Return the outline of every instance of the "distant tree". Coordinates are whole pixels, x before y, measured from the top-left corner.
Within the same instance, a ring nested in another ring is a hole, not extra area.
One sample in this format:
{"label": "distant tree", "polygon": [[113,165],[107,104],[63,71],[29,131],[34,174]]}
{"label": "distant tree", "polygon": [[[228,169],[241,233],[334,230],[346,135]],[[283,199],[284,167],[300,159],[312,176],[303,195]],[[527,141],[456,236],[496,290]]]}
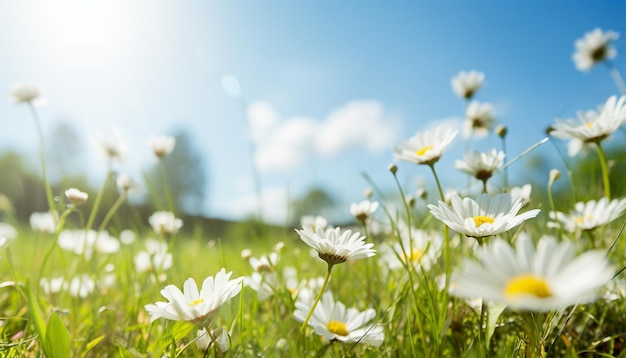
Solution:
{"label": "distant tree", "polygon": [[291,202],[292,217],[291,222],[294,225],[298,225],[301,217],[307,215],[324,215],[326,212],[331,210],[337,204],[330,193],[324,189],[319,187],[314,187],[301,197],[297,198]]}
{"label": "distant tree", "polygon": [[[186,130],[179,130],[174,136],[176,140],[176,146],[172,153],[164,158],[164,162],[169,191],[177,212],[188,214],[199,214],[206,196],[207,178],[205,167],[205,160],[202,154],[195,145],[191,134]],[[145,177],[150,195],[157,209],[166,210],[168,205],[167,194],[165,190],[162,172],[161,162],[149,169]]]}
{"label": "distant tree", "polygon": [[15,152],[7,151],[0,155],[0,193],[4,194],[11,202],[15,211],[16,217],[20,220],[27,220],[32,212],[37,211],[44,211],[48,210],[43,183],[39,175],[35,173],[34,169],[24,163],[22,156]]}
{"label": "distant tree", "polygon": [[46,143],[49,168],[51,181],[57,183],[63,179],[72,176],[85,177],[84,169],[85,167],[85,157],[83,154],[85,150],[85,141],[75,126],[66,121],[58,121],[46,137]]}

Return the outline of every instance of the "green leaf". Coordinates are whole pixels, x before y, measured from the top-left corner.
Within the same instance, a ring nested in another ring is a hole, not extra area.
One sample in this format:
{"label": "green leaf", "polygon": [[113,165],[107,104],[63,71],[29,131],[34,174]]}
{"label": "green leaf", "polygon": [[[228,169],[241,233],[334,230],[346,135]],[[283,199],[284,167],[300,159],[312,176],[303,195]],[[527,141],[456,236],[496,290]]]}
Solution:
{"label": "green leaf", "polygon": [[63,358],[71,356],[69,332],[57,314],[53,312],[48,322],[45,350],[46,354],[49,358]]}
{"label": "green leaf", "polygon": [[489,349],[489,344],[490,340],[494,333],[496,326],[497,321],[499,317],[506,307],[506,305],[495,303],[490,303],[487,310],[488,314],[488,320],[485,335],[485,344],[488,351]]}
{"label": "green leaf", "polygon": [[39,337],[40,344],[45,347],[46,337],[46,327],[42,312],[37,300],[31,289],[28,283],[25,288],[26,294],[28,298],[28,303],[30,314],[31,319],[34,323],[35,329]]}
{"label": "green leaf", "polygon": [[90,350],[91,350],[105,338],[105,336],[104,335],[94,339],[87,344],[85,350],[81,355],[81,357],[85,357]]}

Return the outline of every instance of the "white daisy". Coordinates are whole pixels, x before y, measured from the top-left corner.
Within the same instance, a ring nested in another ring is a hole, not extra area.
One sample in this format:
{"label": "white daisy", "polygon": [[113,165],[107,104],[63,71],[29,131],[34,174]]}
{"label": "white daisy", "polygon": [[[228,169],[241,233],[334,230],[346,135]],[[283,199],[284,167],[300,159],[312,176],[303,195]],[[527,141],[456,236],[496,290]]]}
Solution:
{"label": "white daisy", "polygon": [[572,56],[574,62],[576,67],[579,71],[588,71],[596,64],[606,60],[616,58],[617,52],[613,46],[611,46],[611,41],[617,40],[619,37],[619,33],[612,31],[603,32],[600,28],[597,28],[592,31],[585,33],[583,38],[576,40],[575,45],[576,50]]}
{"label": "white daisy", "polygon": [[574,243],[567,241],[559,243],[554,237],[545,237],[540,240],[536,248],[528,235],[522,234],[518,236],[515,249],[499,237],[492,243],[479,248],[476,254],[478,261],[466,259],[460,269],[453,274],[451,293],[456,296],[467,298],[479,297],[485,300],[503,303],[514,309],[533,311],[549,311],[574,304],[589,302],[595,299],[598,288],[606,284],[611,278],[614,272],[607,260],[605,251],[589,251],[577,257],[574,256]]}
{"label": "white daisy", "polygon": [[[555,124],[551,128],[549,134],[554,137],[564,139],[578,139],[581,143],[577,146],[579,150],[583,143],[599,142],[607,138],[621,126],[626,120],[626,96],[621,96],[619,99],[615,96],[611,96],[598,111],[591,110],[586,112],[577,112],[578,120],[570,118],[565,120],[557,119]],[[573,154],[571,148],[570,149],[570,155]]]}
{"label": "white daisy", "polygon": [[472,135],[479,137],[484,137],[491,131],[496,121],[493,105],[489,103],[472,102],[467,106],[466,113],[466,119],[464,123],[464,135],[466,138]]}
{"label": "white daisy", "polygon": [[1,236],[7,239],[13,240],[17,237],[18,233],[16,229],[11,225],[7,223],[0,222],[0,236]]}
{"label": "white daisy", "polygon": [[375,250],[372,249],[374,243],[364,243],[365,236],[362,236],[358,231],[353,234],[351,230],[346,230],[342,233],[340,228],[328,228],[324,230],[318,227],[314,233],[309,227],[305,227],[301,230],[296,230],[302,240],[308,245],[317,251],[319,257],[331,265],[344,262],[347,260],[353,260],[367,258],[375,255]]}
{"label": "white daisy", "polygon": [[75,277],[69,282],[69,284],[67,288],[70,294],[70,296],[75,297],[85,298],[92,294],[95,290],[96,286],[95,282],[92,278],[85,274],[80,275]]}
{"label": "white daisy", "polygon": [[219,308],[239,293],[241,289],[241,282],[243,278],[238,278],[230,281],[231,272],[227,273],[222,269],[214,276],[207,277],[204,281],[200,292],[194,279],[190,278],[185,281],[182,291],[172,284],[167,286],[160,292],[169,302],[158,302],[146,305],[145,308],[151,316],[150,322],[154,322],[157,319],[162,318],[179,321],[188,321],[204,327],[212,321]]}
{"label": "white daisy", "polygon": [[183,223],[181,219],[175,217],[172,212],[164,211],[158,211],[149,216],[149,222],[152,227],[157,235],[169,236],[177,233],[183,225]]}
{"label": "white daisy", "polygon": [[78,255],[82,255],[87,259],[91,258],[94,252],[96,252],[108,254],[117,252],[120,248],[120,244],[119,240],[109,235],[108,231],[100,231],[90,230],[86,232],[85,230],[63,230],[59,235],[58,240],[58,244],[62,249],[73,252]]}
{"label": "white daisy", "polygon": [[68,200],[71,204],[78,205],[84,204],[87,200],[88,198],[88,194],[79,190],[79,189],[74,188],[70,188],[65,191],[65,195]]}
{"label": "white daisy", "polygon": [[65,281],[64,277],[56,277],[48,279],[45,277],[40,278],[40,286],[46,295],[59,293],[67,284]]}
{"label": "white daisy", "polygon": [[372,214],[378,209],[379,203],[375,201],[364,200],[359,203],[352,203],[350,207],[350,212],[353,217],[363,224],[367,223]]}
{"label": "white daisy", "polygon": [[278,253],[274,252],[269,255],[263,255],[259,258],[253,257],[249,257],[249,262],[253,269],[257,272],[263,273],[264,272],[273,272],[279,258]]}
{"label": "white daisy", "polygon": [[223,328],[219,328],[215,330],[211,330],[211,335],[207,334],[206,328],[197,331],[197,338],[195,342],[196,346],[199,350],[207,351],[211,346],[212,348],[214,342],[217,343],[219,350],[223,353],[229,350],[230,346],[230,338],[227,331]]}
{"label": "white daisy", "polygon": [[475,151],[466,153],[464,156],[465,161],[460,160],[456,160],[455,167],[460,170],[482,181],[488,180],[493,174],[493,173],[503,165],[505,155],[504,152],[493,149],[491,151],[483,153]]}
{"label": "white daisy", "polygon": [[[572,210],[567,214],[560,212],[549,212],[550,218],[559,222],[561,227],[566,231],[571,232],[591,230],[609,223],[622,215],[626,209],[626,198],[616,199],[610,201],[605,197],[597,201],[593,200],[586,202],[577,202]],[[554,221],[548,223],[549,227],[558,227],[559,225]]]}
{"label": "white daisy", "polygon": [[56,232],[56,227],[57,219],[56,215],[50,212],[33,212],[29,218],[29,222],[32,229],[37,232],[54,233]]}
{"label": "white daisy", "polygon": [[443,237],[437,232],[428,232],[414,228],[410,228],[410,236],[409,230],[404,223],[399,229],[401,243],[396,241],[392,244],[385,245],[381,250],[381,258],[391,270],[401,269],[409,265],[417,268],[421,267],[426,270],[430,269],[431,264],[435,262],[440,255],[443,244]]}
{"label": "white daisy", "polygon": [[456,76],[451,79],[451,84],[453,89],[456,94],[462,98],[467,99],[471,99],[479,88],[483,86],[484,80],[484,74],[475,70],[468,71],[470,72],[460,71]]}
{"label": "white daisy", "polygon": [[303,228],[306,227],[310,227],[313,231],[317,227],[321,227],[319,228],[325,229],[328,225],[327,219],[321,216],[310,216],[306,215],[308,216],[302,216],[300,220],[300,223]]}
{"label": "white daisy", "polygon": [[437,206],[429,203],[428,207],[434,216],[452,229],[469,237],[481,238],[496,235],[507,231],[519,225],[524,221],[530,218],[536,217],[540,210],[538,209],[530,210],[518,215],[518,211],[523,207],[523,198],[518,196],[512,196],[509,192],[491,197],[487,194],[481,194],[474,200],[467,197],[462,199],[457,195],[451,196],[451,207],[443,201],[439,201]]}
{"label": "white daisy", "polygon": [[512,187],[510,190],[511,195],[514,196],[518,196],[523,198],[523,206],[527,205],[530,201],[530,197],[532,189],[532,188],[531,184],[526,184],[520,187]]}
{"label": "white daisy", "polygon": [[276,272],[268,272],[264,274],[255,271],[248,277],[244,277],[244,284],[252,289],[257,292],[258,299],[261,301],[265,300],[270,297],[274,294],[277,288],[277,276]]}
{"label": "white daisy", "polygon": [[149,138],[147,142],[148,146],[152,149],[154,154],[157,158],[162,159],[173,151],[176,143],[176,138],[171,136],[154,136]]}
{"label": "white daisy", "polygon": [[[354,308],[347,309],[343,303],[334,300],[332,293],[326,292],[322,297],[319,305],[317,305],[308,323],[314,330],[316,334],[323,336],[328,340],[337,340],[343,342],[357,342],[379,347],[384,340],[384,333],[382,325],[369,323],[376,315],[375,309],[369,308],[362,312]],[[295,304],[296,308],[294,315],[297,321],[304,322],[312,306],[314,300],[312,291],[306,289],[302,289]]]}
{"label": "white daisy", "polygon": [[146,247],[146,251],[141,251],[136,254],[134,258],[135,267],[138,272],[155,271],[159,273],[172,267],[172,254],[168,252],[168,246],[166,243],[150,239],[147,239],[145,243]]}
{"label": "white daisy", "polygon": [[45,105],[47,101],[43,97],[43,90],[38,86],[30,84],[22,83],[15,83],[12,87],[9,93],[8,98],[10,102],[18,104],[21,103],[29,103],[33,105],[38,106]]}
{"label": "white daisy", "polygon": [[459,131],[450,128],[446,129],[440,126],[433,131],[418,132],[412,137],[399,146],[394,148],[394,159],[419,164],[432,165],[437,162],[445,150],[455,137]]}
{"label": "white daisy", "polygon": [[119,192],[122,193],[127,193],[127,194],[135,192],[139,190],[140,188],[139,184],[134,181],[129,175],[122,174],[117,176],[116,180],[116,184]]}
{"label": "white daisy", "polygon": [[127,145],[126,141],[118,131],[115,131],[112,135],[106,136],[101,136],[95,139],[94,142],[95,145],[100,154],[110,162],[117,162],[119,163],[124,162],[127,150]]}

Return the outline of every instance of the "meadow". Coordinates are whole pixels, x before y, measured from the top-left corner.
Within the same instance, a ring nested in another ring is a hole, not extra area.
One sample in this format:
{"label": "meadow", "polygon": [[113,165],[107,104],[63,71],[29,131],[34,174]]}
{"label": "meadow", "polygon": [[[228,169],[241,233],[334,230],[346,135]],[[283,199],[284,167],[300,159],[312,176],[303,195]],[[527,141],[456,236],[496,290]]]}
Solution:
{"label": "meadow", "polygon": [[[396,184],[396,192],[384,192],[371,179],[363,199],[344,209],[354,217],[348,224],[310,212],[295,227],[275,226],[259,221],[229,224],[233,230],[214,231],[215,222],[200,224],[176,210],[165,169],[158,188],[116,173],[112,168],[122,151],[118,140],[103,140],[98,143],[111,168],[98,190],[52,186],[47,179],[46,155],[42,144],[40,156],[43,190],[49,211],[32,213],[28,224],[13,217],[9,198],[2,196],[0,240],[0,355],[4,357],[104,357],[509,357],[626,357],[626,289],[624,278],[626,244],[622,235],[626,205],[621,147],[608,151],[604,142],[619,131],[626,120],[626,96],[611,96],[596,109],[578,113],[578,119],[556,120],[545,138],[517,156],[506,153],[507,128],[497,123],[488,104],[473,101],[484,80],[484,74],[474,71],[458,73],[451,85],[466,105],[465,129],[439,128],[414,134],[390,151],[389,181]],[[560,153],[569,170],[537,173],[545,182],[512,186],[506,168],[523,163],[538,146],[569,140],[569,153]],[[599,30],[586,34],[577,47],[576,65],[582,71],[615,58],[611,43],[618,37]],[[456,188],[442,188],[438,179],[439,161],[452,141],[465,141],[468,150],[454,165],[461,173]],[[128,199],[140,185],[163,195],[165,199],[149,217],[133,220],[117,220],[119,216],[135,217]],[[38,86],[18,85],[11,90],[10,100],[29,109],[42,140],[37,114]],[[151,138],[148,144],[161,164],[178,144],[169,135]],[[399,176],[403,170],[432,176],[422,192],[407,188]],[[472,151],[471,146],[486,136],[499,137],[503,147],[484,152]],[[624,85],[615,67],[610,69],[620,91]]]}

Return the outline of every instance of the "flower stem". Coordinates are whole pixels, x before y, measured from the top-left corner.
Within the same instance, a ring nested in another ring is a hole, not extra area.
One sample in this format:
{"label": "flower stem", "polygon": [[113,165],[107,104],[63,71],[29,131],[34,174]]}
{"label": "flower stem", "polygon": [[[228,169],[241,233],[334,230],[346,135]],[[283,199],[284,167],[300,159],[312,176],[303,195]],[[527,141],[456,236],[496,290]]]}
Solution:
{"label": "flower stem", "polygon": [[126,196],[126,192],[122,192],[116,201],[112,206],[106,215],[99,227],[98,231],[102,231],[107,225],[108,223],[115,213],[123,203],[125,200]]}
{"label": "flower stem", "polygon": [[600,163],[602,172],[603,179],[604,195],[609,201],[611,199],[610,186],[609,175],[607,163],[604,151],[602,147],[600,141],[595,142],[598,150],[598,154],[600,159]]}
{"label": "flower stem", "polygon": [[554,219],[558,226],[559,238],[563,238],[563,233],[561,221],[558,219],[556,206],[554,201],[553,190],[553,185],[554,181],[550,179],[547,189],[549,202],[551,209],[554,214]]}
{"label": "flower stem", "polygon": [[72,205],[62,213],[54,236],[52,244],[48,250],[42,262],[39,275],[40,280],[45,270],[46,265],[49,259],[52,252],[57,245],[57,242],[61,232],[63,230],[65,221],[68,215],[74,211],[75,207]]}
{"label": "flower stem", "polygon": [[304,331],[304,330],[308,324],[309,321],[313,314],[313,313],[323,294],[329,281],[333,266],[334,265],[329,263],[328,266],[326,275],[325,275],[323,283],[321,289],[320,287],[320,291],[315,299],[309,312],[300,329],[299,334],[301,336]]}
{"label": "flower stem", "polygon": [[31,112],[35,124],[39,139],[40,151],[40,158],[42,170],[42,176],[49,208],[51,213],[56,214],[57,212],[55,204],[51,187],[47,177],[47,174],[45,160],[45,145],[44,140],[43,133],[37,113],[32,103],[28,101],[28,106]]}
{"label": "flower stem", "polygon": [[622,77],[620,72],[612,63],[607,61],[607,65],[609,69],[611,76],[613,79],[616,85],[623,95],[626,95],[626,85],[623,78]]}
{"label": "flower stem", "polygon": [[160,160],[160,165],[163,184],[164,188],[164,192],[166,197],[166,201],[169,207],[169,210],[173,213],[175,213],[175,208],[171,194],[168,178],[167,173],[167,169],[164,160]]}
{"label": "flower stem", "polygon": [[104,190],[108,181],[109,177],[111,177],[112,173],[109,169],[109,171],[106,177],[104,182],[100,188],[97,194],[96,198],[86,225],[85,232],[89,231],[92,227],[103,196]]}

